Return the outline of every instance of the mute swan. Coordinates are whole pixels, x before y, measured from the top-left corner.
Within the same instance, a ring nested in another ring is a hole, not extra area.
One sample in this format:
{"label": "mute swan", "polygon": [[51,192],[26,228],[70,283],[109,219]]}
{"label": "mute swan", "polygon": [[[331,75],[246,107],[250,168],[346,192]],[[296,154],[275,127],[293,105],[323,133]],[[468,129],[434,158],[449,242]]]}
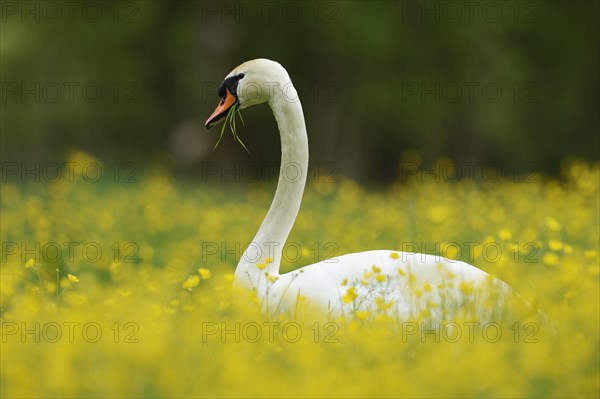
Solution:
{"label": "mute swan", "polygon": [[[368,315],[371,311],[397,315],[403,319],[426,316],[432,319],[446,319],[454,315],[486,317],[496,316],[504,295],[509,289],[506,284],[469,264],[432,255],[418,254],[389,250],[377,250],[340,256],[301,268],[285,274],[279,273],[282,250],[299,210],[307,176],[308,162],[308,141],[302,107],[296,91],[287,72],[279,63],[265,59],[256,59],[241,64],[226,76],[218,91],[221,101],[204,124],[208,128],[233,116],[230,112],[267,102],[272,110],[280,132],[281,148],[281,169],[274,198],[266,216],[254,238],[239,261],[234,276],[234,286],[254,292],[261,302],[263,309],[272,314],[286,314],[297,317],[315,310],[330,318],[345,316]],[[291,165],[299,171],[299,178],[286,178],[282,172]]]}

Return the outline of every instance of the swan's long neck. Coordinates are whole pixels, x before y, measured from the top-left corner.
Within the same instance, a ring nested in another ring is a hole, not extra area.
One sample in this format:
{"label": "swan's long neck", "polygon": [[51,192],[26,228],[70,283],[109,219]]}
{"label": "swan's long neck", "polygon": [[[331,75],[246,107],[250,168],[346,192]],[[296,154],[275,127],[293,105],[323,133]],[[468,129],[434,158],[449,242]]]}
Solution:
{"label": "swan's long neck", "polygon": [[[264,273],[274,276],[279,274],[279,268],[282,256],[282,250],[291,230],[299,210],[307,176],[308,164],[308,142],[304,118],[301,104],[295,90],[290,81],[280,83],[273,92],[268,102],[276,119],[280,134],[281,146],[281,165],[277,188],[274,198],[266,216],[257,233],[240,260],[235,272],[236,282],[245,288],[257,290],[259,295],[264,294],[266,277]],[[256,264],[265,263],[265,258],[273,259],[265,268],[259,269]]]}

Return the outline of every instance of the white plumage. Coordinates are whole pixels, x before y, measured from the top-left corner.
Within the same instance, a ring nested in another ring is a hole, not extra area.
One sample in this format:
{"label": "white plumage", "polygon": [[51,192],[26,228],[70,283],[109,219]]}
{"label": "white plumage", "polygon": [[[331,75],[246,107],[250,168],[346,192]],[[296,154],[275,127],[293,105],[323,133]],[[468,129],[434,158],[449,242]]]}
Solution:
{"label": "white plumage", "polygon": [[285,314],[297,317],[320,314],[330,318],[378,313],[390,314],[406,319],[425,316],[437,320],[470,317],[490,319],[504,311],[503,302],[509,287],[499,280],[468,264],[431,255],[406,253],[389,250],[378,250],[345,255],[313,264],[285,274],[279,274],[282,251],[299,210],[308,170],[308,141],[301,103],[286,70],[277,62],[264,59],[256,59],[238,66],[225,79],[219,91],[223,99],[205,125],[209,128],[223,118],[236,103],[240,109],[266,102],[270,105],[277,122],[281,138],[281,171],[292,167],[301,173],[296,179],[281,173],[274,198],[262,225],[238,264],[235,273],[235,286],[255,292],[264,310],[272,314]]}

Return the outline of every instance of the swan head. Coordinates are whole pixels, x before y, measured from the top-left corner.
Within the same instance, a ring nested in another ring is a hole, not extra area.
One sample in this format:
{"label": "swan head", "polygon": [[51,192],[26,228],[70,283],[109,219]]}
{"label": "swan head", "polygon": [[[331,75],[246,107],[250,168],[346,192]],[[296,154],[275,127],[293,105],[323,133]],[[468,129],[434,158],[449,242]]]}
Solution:
{"label": "swan head", "polygon": [[246,62],[240,65],[230,72],[225,78],[218,89],[218,94],[221,99],[215,110],[205,122],[205,126],[209,128],[219,123],[227,114],[232,107],[237,104],[240,110],[248,107],[270,101],[277,92],[281,92],[287,85],[291,86],[291,82],[287,72],[280,64],[274,61],[266,59],[255,59]]}

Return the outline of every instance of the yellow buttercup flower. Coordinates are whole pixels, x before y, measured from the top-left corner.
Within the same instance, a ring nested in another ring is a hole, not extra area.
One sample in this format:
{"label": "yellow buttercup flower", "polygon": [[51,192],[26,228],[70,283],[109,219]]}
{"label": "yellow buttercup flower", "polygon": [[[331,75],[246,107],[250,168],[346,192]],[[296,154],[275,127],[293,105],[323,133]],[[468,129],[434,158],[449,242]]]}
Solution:
{"label": "yellow buttercup flower", "polygon": [[393,305],[395,303],[391,302],[393,301],[387,302],[382,298],[380,297],[376,297],[375,300],[376,303],[379,309],[384,310],[390,309]]}
{"label": "yellow buttercup flower", "polygon": [[550,266],[555,266],[559,264],[560,260],[559,256],[557,254],[553,253],[546,253],[542,258],[543,263]]}
{"label": "yellow buttercup flower", "polygon": [[549,216],[546,220],[546,225],[549,230],[554,231],[559,231],[561,230],[561,226],[559,222],[554,218],[550,217]]}
{"label": "yellow buttercup flower", "polygon": [[199,283],[200,281],[200,276],[196,275],[192,275],[187,278],[182,285],[182,288],[192,291]]}
{"label": "yellow buttercup flower", "polygon": [[355,287],[349,287],[346,292],[346,293],[342,298],[343,302],[347,304],[353,302],[358,296],[354,288]]}
{"label": "yellow buttercup flower", "polygon": [[598,255],[598,251],[594,250],[587,250],[584,252],[584,256],[588,259],[593,259],[597,257]]}
{"label": "yellow buttercup flower", "polygon": [[369,312],[365,311],[357,311],[355,315],[360,320],[364,320],[368,318],[369,316]]}
{"label": "yellow buttercup flower", "polygon": [[426,215],[431,222],[438,224],[444,222],[450,215],[450,211],[447,207],[439,205],[434,205],[427,209]]}
{"label": "yellow buttercup flower", "polygon": [[564,244],[560,241],[555,239],[550,239],[548,242],[548,246],[551,250],[556,251],[558,251],[563,248]]}
{"label": "yellow buttercup flower", "polygon": [[25,263],[25,267],[27,268],[31,268],[35,266],[35,262],[33,258],[31,258]]}
{"label": "yellow buttercup flower", "polygon": [[457,259],[459,256],[459,249],[458,247],[454,245],[451,245],[446,247],[446,252],[445,250],[444,256],[449,259]]}
{"label": "yellow buttercup flower", "polygon": [[211,276],[211,271],[205,268],[200,268],[199,267],[198,272],[201,278],[205,280],[210,278]]}
{"label": "yellow buttercup flower", "polygon": [[427,303],[427,308],[430,309],[435,309],[439,307],[439,304],[433,301],[429,300]]}
{"label": "yellow buttercup flower", "polygon": [[502,240],[509,240],[512,236],[512,231],[506,228],[502,229],[498,232],[498,237]]}
{"label": "yellow buttercup flower", "polygon": [[472,284],[464,281],[462,281],[459,286],[460,290],[466,295],[472,294],[474,292],[474,288]]}
{"label": "yellow buttercup flower", "polygon": [[79,283],[80,281],[78,277],[72,274],[68,274],[67,277],[69,281],[75,283]]}

